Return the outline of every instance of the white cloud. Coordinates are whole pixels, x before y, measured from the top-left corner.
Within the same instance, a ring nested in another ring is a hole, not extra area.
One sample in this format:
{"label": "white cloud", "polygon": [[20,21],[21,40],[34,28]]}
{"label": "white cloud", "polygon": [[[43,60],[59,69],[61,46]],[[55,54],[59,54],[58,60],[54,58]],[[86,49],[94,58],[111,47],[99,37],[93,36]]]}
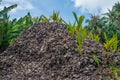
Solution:
{"label": "white cloud", "polygon": [[101,9],[101,13],[104,13],[108,11],[108,7],[110,10],[114,4],[115,3],[119,1],[120,0],[71,0],[74,2],[74,6],[77,8],[81,8],[80,9],[83,13],[86,9],[89,10],[90,13],[99,13],[98,9]]}
{"label": "white cloud", "polygon": [[0,8],[0,10],[3,9],[4,6],[8,7],[9,6],[13,4],[18,4],[17,8],[14,9],[10,12],[15,12],[19,10],[27,10],[34,9],[33,5],[31,4],[29,0],[3,0],[2,2],[4,3],[1,3]]}

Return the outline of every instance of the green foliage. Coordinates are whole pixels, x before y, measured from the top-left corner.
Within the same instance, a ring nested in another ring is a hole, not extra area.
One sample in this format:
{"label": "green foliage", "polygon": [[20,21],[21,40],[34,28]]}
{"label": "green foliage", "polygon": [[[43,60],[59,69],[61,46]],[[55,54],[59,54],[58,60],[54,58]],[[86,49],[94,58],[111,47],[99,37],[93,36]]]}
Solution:
{"label": "green foliage", "polygon": [[[43,22],[49,23],[51,19],[54,22],[64,22],[67,26],[67,28],[70,33],[73,37],[76,36],[77,38],[77,49],[80,53],[81,56],[82,54],[82,45],[84,41],[87,37],[93,40],[94,40],[99,43],[101,39],[102,43],[104,43],[104,47],[105,47],[107,51],[112,49],[113,50],[120,50],[120,47],[117,45],[120,44],[119,40],[120,40],[120,23],[120,18],[116,18],[120,16],[120,14],[118,12],[120,8],[119,9],[120,5],[119,3],[115,5],[112,10],[108,10],[109,12],[110,13],[106,13],[107,17],[101,17],[97,15],[92,15],[92,19],[90,20],[88,20],[88,26],[84,27],[83,28],[82,24],[84,20],[84,16],[77,17],[77,15],[74,11],[73,14],[75,21],[73,25],[69,22],[70,23],[65,22],[60,16],[59,18],[59,12],[55,12],[55,10],[52,15],[48,19],[46,16],[42,15],[38,18],[35,17],[31,18],[33,17],[29,13],[22,18],[18,19],[9,20],[8,12],[18,6],[16,4],[8,7],[6,8],[5,6],[4,8],[1,12],[0,10],[0,52],[4,51],[8,46],[12,44],[15,39],[20,35],[20,33],[28,27],[36,23]],[[116,68],[115,67],[112,71],[116,79],[116,80],[120,80],[120,77],[118,76],[118,72],[120,72],[120,69]],[[92,55],[93,60],[95,61],[99,68],[101,60],[95,55]],[[112,61],[108,55],[108,59],[106,56],[106,60],[110,60],[108,62]],[[87,33],[88,31],[89,33],[89,34]]]}
{"label": "green foliage", "polygon": [[41,22],[48,22],[46,23],[50,22],[50,19],[45,16],[46,15],[42,15],[39,17],[34,17],[32,18],[32,22],[33,24]]}
{"label": "green foliage", "polygon": [[82,39],[81,34],[81,32],[78,32],[77,36],[78,46],[77,44],[77,49],[80,53],[81,56],[82,54],[82,42],[83,44],[81,37]]}
{"label": "green foliage", "polygon": [[89,38],[93,40],[94,40],[99,43],[100,41],[100,39],[98,35],[92,34],[92,32],[89,32],[88,37]]}
{"label": "green foliage", "polygon": [[[76,13],[74,12],[73,11],[73,15],[75,19],[73,26],[70,22],[68,23],[63,20],[62,21],[66,24],[67,24],[68,31],[69,31],[72,36],[74,36],[76,32],[77,36],[77,40],[78,44],[77,45],[77,49],[80,53],[81,56],[82,54],[82,45],[84,41],[87,36],[87,32],[86,29],[82,28],[82,24],[84,19],[84,16],[77,17]],[[76,23],[77,21],[77,25]]]}
{"label": "green foliage", "polygon": [[114,75],[116,80],[120,80],[120,76],[119,78],[118,73],[120,72],[120,68],[114,68],[112,69],[113,71],[113,75]]}
{"label": "green foliage", "polygon": [[54,10],[53,13],[50,17],[50,20],[53,20],[53,22],[61,22],[62,24],[62,19],[63,18],[59,17],[59,12],[57,11],[55,12]]}
{"label": "green foliage", "polygon": [[72,25],[69,21],[69,25],[68,23],[67,26],[68,30],[73,37],[75,33],[75,23]]}
{"label": "green foliage", "polygon": [[4,14],[5,16],[8,12],[17,7],[17,4],[13,4],[15,5],[12,5],[6,8],[5,6],[4,8],[1,12],[0,10],[0,17],[3,17]]}
{"label": "green foliage", "polygon": [[81,55],[82,55],[82,45],[87,36],[87,33],[85,29],[82,29],[82,27],[80,27],[78,32],[77,33],[77,39],[78,43],[77,48]]}
{"label": "green foliage", "polygon": [[100,39],[98,35],[93,36],[95,37],[95,41],[99,43],[100,41]]}
{"label": "green foliage", "polygon": [[14,7],[15,9],[16,5],[13,5],[7,8],[6,7],[1,11],[0,12],[0,17],[1,15],[0,20],[0,25],[1,23],[0,28],[0,36],[1,34],[0,39],[0,52],[4,51],[11,43],[12,45],[12,43],[15,39],[23,30],[32,25],[33,25],[32,17],[31,17],[30,13],[29,13],[22,18],[18,19],[20,20],[14,19],[11,21],[10,22],[9,17],[7,13],[9,12],[7,11],[11,11]]}
{"label": "green foliage", "polygon": [[120,80],[120,77],[117,77],[116,80]]}
{"label": "green foliage", "polygon": [[9,41],[7,35],[8,37],[8,33],[7,33],[9,29],[9,16],[6,14],[14,8],[18,6],[15,4],[16,5],[12,5],[6,8],[5,6],[4,9],[0,11],[0,52],[1,52],[9,46]]}
{"label": "green foliage", "polygon": [[[73,17],[74,15],[75,20],[74,25],[78,27],[76,27],[77,39],[78,42],[77,49],[80,53],[81,56],[82,54],[82,45],[84,41],[87,36],[87,34],[86,29],[84,29],[82,28],[82,24],[84,20],[84,16],[77,17],[77,15],[74,11],[73,13]],[[77,23],[77,25],[75,25],[76,21]]]}
{"label": "green foliage", "polygon": [[109,67],[111,68],[107,71],[107,75],[111,77],[112,79],[116,80],[120,80],[120,76],[117,74],[120,72],[120,68],[116,67]]}
{"label": "green foliage", "polygon": [[106,42],[104,44],[104,48],[105,46],[106,50],[111,50],[109,49],[116,50],[117,50],[117,45],[119,41],[118,40],[117,34],[113,34],[113,37],[110,39],[109,40],[106,34],[107,33],[104,33],[105,40]]}
{"label": "green foliage", "polygon": [[74,11],[73,14],[73,15],[76,21],[74,22],[77,22],[77,29],[78,31],[81,26],[82,28],[82,24],[84,20],[84,16],[77,17],[77,15]]}
{"label": "green foliage", "polygon": [[7,24],[9,24],[7,34],[6,40],[7,39],[11,45],[12,43],[17,36],[25,29],[30,26],[33,25],[32,17],[31,16],[29,12],[27,15],[22,18],[21,18],[17,21],[18,20],[14,19]]}
{"label": "green foliage", "polygon": [[[101,15],[91,15],[91,19],[86,21],[88,24],[85,28],[89,31],[96,35],[99,35],[100,41],[102,43],[106,42],[105,41],[104,36],[104,31],[110,40],[111,39],[113,34],[116,34],[117,32],[119,41],[120,39],[120,31],[119,33],[120,29],[120,12],[119,14],[120,10],[120,3],[118,2],[116,3],[115,3],[113,7],[111,8],[113,9],[108,9],[108,12]],[[120,46],[120,41],[118,45]]]}
{"label": "green foliage", "polygon": [[42,15],[41,15],[39,19],[40,22],[49,22],[50,21],[46,16]]}
{"label": "green foliage", "polygon": [[96,55],[92,55],[93,60],[97,63],[98,67],[100,67],[100,63],[101,61]]}
{"label": "green foliage", "polygon": [[34,23],[38,23],[39,21],[38,17],[36,18],[37,17],[33,17],[32,20]]}

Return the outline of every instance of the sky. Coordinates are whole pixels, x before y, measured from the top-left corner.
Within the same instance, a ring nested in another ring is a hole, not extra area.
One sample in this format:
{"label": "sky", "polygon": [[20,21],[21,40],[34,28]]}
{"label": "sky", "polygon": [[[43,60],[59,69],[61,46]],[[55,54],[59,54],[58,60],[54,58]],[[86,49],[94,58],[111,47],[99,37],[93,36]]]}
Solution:
{"label": "sky", "polygon": [[70,22],[68,21],[72,22],[74,21],[74,17],[73,16],[72,11],[77,12],[75,13],[79,16],[83,15],[85,16],[85,20],[90,18],[90,15],[93,14],[100,14],[105,13],[109,10],[107,9],[111,9],[114,4],[120,0],[2,0],[2,2],[0,4],[0,9],[1,11],[4,7],[5,6],[7,7],[14,4],[18,4],[17,8],[13,9],[10,13],[9,11],[10,19],[19,18],[25,16],[29,11],[30,13],[33,17],[38,17],[43,14],[48,17],[51,15],[52,15],[53,11],[59,11],[60,13],[60,15],[65,21]]}

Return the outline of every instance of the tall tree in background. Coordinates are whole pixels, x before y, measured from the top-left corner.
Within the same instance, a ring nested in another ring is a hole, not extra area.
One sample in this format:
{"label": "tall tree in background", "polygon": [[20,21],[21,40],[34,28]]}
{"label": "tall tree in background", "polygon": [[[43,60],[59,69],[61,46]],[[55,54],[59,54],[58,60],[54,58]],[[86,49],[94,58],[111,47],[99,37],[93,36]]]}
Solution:
{"label": "tall tree in background", "polygon": [[98,34],[103,42],[104,42],[103,36],[103,32],[105,32],[107,34],[108,38],[110,38],[114,35],[113,34],[117,33],[120,40],[120,3],[118,2],[119,3],[115,3],[111,10],[109,9],[108,8],[108,12],[103,15],[100,16],[96,15],[92,15],[90,20],[87,20],[88,25],[86,27],[87,30],[92,32],[94,34]]}
{"label": "tall tree in background", "polygon": [[114,11],[115,12],[116,22],[120,28],[120,3],[118,2],[116,3],[115,4],[112,9],[112,11]]}
{"label": "tall tree in background", "polygon": [[[116,4],[112,7],[112,11],[116,12],[115,13],[115,18],[116,16],[115,22],[117,26],[117,29],[115,30],[118,34],[118,39],[120,40],[120,6],[120,2],[119,2],[115,3]],[[120,41],[119,42],[118,46],[120,46]]]}
{"label": "tall tree in background", "polygon": [[88,24],[89,25],[85,26],[85,30],[86,29],[90,32],[91,32],[95,35],[99,35],[99,36],[101,40],[100,40],[102,43],[103,33],[105,29],[104,30],[104,26],[103,17],[102,19],[100,15],[91,15],[91,19],[90,20],[86,20],[86,21]]}
{"label": "tall tree in background", "polygon": [[111,37],[114,33],[117,33],[118,35],[119,40],[120,38],[119,39],[120,35],[120,4],[118,1],[117,4],[116,2],[110,11],[108,8],[108,13],[105,13],[107,20],[106,28],[108,29],[109,33],[108,34],[110,39]]}

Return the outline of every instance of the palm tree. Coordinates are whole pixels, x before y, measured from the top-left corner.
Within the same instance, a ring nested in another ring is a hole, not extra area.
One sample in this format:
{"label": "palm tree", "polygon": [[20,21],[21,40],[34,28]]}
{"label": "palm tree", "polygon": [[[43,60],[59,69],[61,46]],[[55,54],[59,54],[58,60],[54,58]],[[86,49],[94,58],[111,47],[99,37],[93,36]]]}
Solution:
{"label": "palm tree", "polygon": [[116,18],[115,15],[115,11],[108,9],[108,12],[103,15],[106,15],[106,19],[107,18],[109,22],[114,22],[115,18]]}
{"label": "palm tree", "polygon": [[[115,4],[112,8],[112,9],[115,13],[114,17],[115,16],[116,17],[115,21],[116,25],[116,30],[115,30],[117,34],[118,32],[118,39],[120,40],[120,2],[118,2],[116,3]],[[120,42],[119,42],[118,46],[120,46]]]}
{"label": "palm tree", "polygon": [[119,2],[115,3],[115,4],[112,8],[113,11],[120,11],[120,3]]}
{"label": "palm tree", "polygon": [[115,4],[110,11],[110,9],[108,9],[108,12],[102,15],[102,17],[98,15],[91,15],[91,20],[87,20],[88,25],[84,28],[88,28],[86,29],[92,32],[92,33],[97,34],[99,35],[101,39],[103,39],[102,41],[104,41],[103,33],[104,32],[107,34],[108,38],[111,38],[113,34],[118,33],[119,38],[120,36],[120,3],[118,2],[119,3],[115,3]]}
{"label": "palm tree", "polygon": [[86,30],[92,32],[93,35],[98,35],[100,39],[100,42],[103,43],[104,41],[103,31],[104,33],[106,29],[105,28],[105,22],[104,17],[99,16],[101,15],[97,15],[93,14],[95,15],[91,15],[91,20],[89,20],[85,21],[89,24],[84,28],[88,29]]}
{"label": "palm tree", "polygon": [[92,33],[99,34],[99,30],[102,29],[102,23],[103,23],[100,17],[100,15],[91,15],[91,20],[90,20],[85,21],[88,23],[88,30],[92,31]]}
{"label": "palm tree", "polygon": [[120,28],[120,3],[118,2],[116,3],[115,4],[112,9],[115,13],[116,21],[116,22]]}
{"label": "palm tree", "polygon": [[113,31],[111,32],[116,33],[119,29],[120,31],[120,3],[118,2],[119,3],[115,3],[115,4],[112,8],[112,10],[109,10],[108,8],[108,13],[104,14],[108,17],[106,17],[108,20],[108,24],[110,31]]}
{"label": "palm tree", "polygon": [[108,12],[103,15],[106,15],[106,19],[107,19],[110,25],[117,24],[115,25],[120,26],[120,3],[118,2],[119,3],[115,3],[115,4],[110,11],[110,9],[108,9]]}

